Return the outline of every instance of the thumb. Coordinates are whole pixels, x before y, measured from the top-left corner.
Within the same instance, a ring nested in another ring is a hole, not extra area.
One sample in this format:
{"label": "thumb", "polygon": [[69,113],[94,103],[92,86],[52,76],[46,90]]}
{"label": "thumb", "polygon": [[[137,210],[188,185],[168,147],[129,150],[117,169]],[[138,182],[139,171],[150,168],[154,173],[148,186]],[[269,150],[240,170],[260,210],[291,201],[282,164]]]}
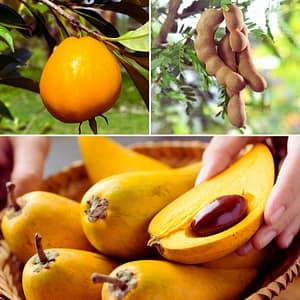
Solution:
{"label": "thumb", "polygon": [[246,137],[224,137],[214,137],[206,149],[203,155],[202,162],[202,167],[198,175],[196,180],[195,185],[198,185],[208,179],[216,175],[228,167],[233,161],[242,148],[256,138]]}
{"label": "thumb", "polygon": [[31,191],[40,189],[42,184],[44,167],[46,157],[48,153],[49,143],[49,139],[44,137],[14,137],[11,142],[13,146],[13,168],[11,176],[11,181],[15,183],[16,187],[16,195],[19,196],[23,194]]}

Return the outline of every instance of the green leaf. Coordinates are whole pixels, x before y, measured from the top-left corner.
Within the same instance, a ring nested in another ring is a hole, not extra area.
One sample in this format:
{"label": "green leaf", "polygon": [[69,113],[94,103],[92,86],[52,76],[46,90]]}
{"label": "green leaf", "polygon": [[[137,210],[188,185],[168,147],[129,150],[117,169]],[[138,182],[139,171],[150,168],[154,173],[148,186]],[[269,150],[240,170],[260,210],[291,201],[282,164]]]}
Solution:
{"label": "green leaf", "polygon": [[137,51],[148,52],[149,50],[149,22],[146,23],[135,30],[131,31],[129,31],[121,36],[116,38],[112,38],[106,37],[103,39],[110,41],[116,41],[120,43],[130,49]]}
{"label": "green leaf", "polygon": [[0,116],[1,116],[8,119],[13,120],[14,120],[14,118],[8,108],[3,101],[0,100]]}
{"label": "green leaf", "polygon": [[228,11],[229,9],[228,5],[231,4],[232,1],[230,0],[221,0],[221,1],[220,5],[223,10]]}
{"label": "green leaf", "polygon": [[14,43],[13,38],[11,34],[8,29],[3,26],[0,25],[0,37],[4,40],[11,50],[13,53],[14,51]]}

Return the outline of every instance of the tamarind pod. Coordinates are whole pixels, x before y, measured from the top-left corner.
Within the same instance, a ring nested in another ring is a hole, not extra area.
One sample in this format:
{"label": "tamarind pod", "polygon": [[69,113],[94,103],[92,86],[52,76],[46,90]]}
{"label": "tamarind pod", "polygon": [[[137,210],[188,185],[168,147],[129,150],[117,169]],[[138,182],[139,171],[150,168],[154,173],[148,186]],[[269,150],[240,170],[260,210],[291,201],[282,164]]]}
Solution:
{"label": "tamarind pod", "polygon": [[[239,71],[245,79],[252,90],[258,92],[263,92],[267,87],[267,83],[265,79],[257,72],[252,59],[250,45],[248,45],[248,47],[242,52],[237,54],[238,62],[238,69]],[[248,36],[248,29],[244,26],[241,31],[247,38]]]}
{"label": "tamarind pod", "polygon": [[231,48],[235,52],[240,52],[244,50],[248,45],[249,41],[246,35],[244,35],[241,31],[245,26],[243,18],[243,14],[238,6],[233,4],[228,4],[229,10],[227,11],[224,10],[223,13],[226,23],[226,26],[228,29],[230,33],[229,39]]}
{"label": "tamarind pod", "polygon": [[245,35],[239,30],[235,30],[230,33],[229,43],[230,42],[231,49],[235,52],[240,52],[242,51],[248,46],[249,42]]}
{"label": "tamarind pod", "polygon": [[204,11],[201,16],[197,24],[197,34],[200,35],[205,33],[206,32],[210,33],[210,36],[213,32],[213,36],[217,28],[222,22],[224,18],[222,11],[217,9],[212,8]]}
{"label": "tamarind pod", "polygon": [[232,91],[238,92],[244,88],[246,84],[244,78],[240,75],[232,70],[222,61],[218,55],[214,41],[215,32],[218,27],[223,20],[223,14],[221,10],[213,9],[207,9],[202,15],[197,25],[197,37],[194,43],[195,49],[199,60],[205,64],[207,72],[211,75],[216,76],[218,82],[229,87]]}
{"label": "tamarind pod", "polygon": [[237,93],[246,87],[246,83],[243,77],[239,74],[233,71],[227,66],[225,64],[221,59],[219,56],[216,55],[211,57],[206,61],[206,69],[209,75],[214,75],[219,83],[220,84],[224,85],[230,89]]}
{"label": "tamarind pod", "polygon": [[216,52],[214,38],[215,32],[218,27],[222,22],[224,18],[221,10],[213,9],[208,9],[203,12],[197,24],[196,30],[197,32],[197,37],[194,43],[195,49],[198,57],[201,62],[205,63],[208,58],[213,56],[217,54]]}
{"label": "tamarind pod", "polygon": [[204,63],[211,57],[215,56],[216,54],[215,44],[214,41],[205,37],[201,37],[201,40],[198,35],[197,39],[196,37],[195,45],[200,46],[196,48],[196,53],[198,57],[198,59]]}
{"label": "tamarind pod", "polygon": [[234,4],[229,4],[227,5],[229,9],[230,10],[223,10],[223,14],[226,22],[226,26],[230,32],[236,30],[236,29],[240,30],[244,27],[244,23],[243,16],[242,12],[238,6]]}
{"label": "tamarind pod", "polygon": [[252,90],[256,92],[263,92],[267,87],[267,83],[263,76],[261,75],[257,72],[252,59],[249,47],[248,47],[243,51],[239,53],[238,54],[238,68],[239,72],[244,78]]}
{"label": "tamarind pod", "polygon": [[217,49],[219,57],[221,58],[226,65],[234,71],[237,72],[237,68],[236,57],[235,52],[233,52],[230,46],[229,39],[229,33],[227,30],[226,33],[222,39],[218,42],[218,46]]}
{"label": "tamarind pod", "polygon": [[226,87],[226,92],[229,97],[231,97],[235,94],[237,94],[235,92],[227,88]]}
{"label": "tamarind pod", "polygon": [[241,31],[247,38],[248,40],[248,30],[245,24],[244,23],[243,29],[242,27]]}
{"label": "tamarind pod", "polygon": [[230,99],[227,105],[227,110],[228,118],[231,124],[236,127],[240,128],[244,126],[246,122],[246,116],[245,105],[241,97],[240,93],[236,94],[234,94]]}

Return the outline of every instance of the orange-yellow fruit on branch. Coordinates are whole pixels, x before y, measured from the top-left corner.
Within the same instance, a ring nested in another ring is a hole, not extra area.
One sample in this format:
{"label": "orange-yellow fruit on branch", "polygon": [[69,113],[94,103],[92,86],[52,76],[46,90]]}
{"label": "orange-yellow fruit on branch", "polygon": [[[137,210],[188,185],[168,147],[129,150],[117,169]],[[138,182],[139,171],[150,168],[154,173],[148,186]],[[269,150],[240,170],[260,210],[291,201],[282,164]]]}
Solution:
{"label": "orange-yellow fruit on branch", "polygon": [[45,106],[52,115],[61,121],[67,123],[78,123],[95,117],[102,114],[111,108],[115,103],[118,98],[120,92],[122,79],[119,65],[113,55],[107,48],[104,43],[93,38],[89,37],[75,38],[77,37],[68,37],[55,49],[46,64],[41,76],[40,83],[40,93]]}

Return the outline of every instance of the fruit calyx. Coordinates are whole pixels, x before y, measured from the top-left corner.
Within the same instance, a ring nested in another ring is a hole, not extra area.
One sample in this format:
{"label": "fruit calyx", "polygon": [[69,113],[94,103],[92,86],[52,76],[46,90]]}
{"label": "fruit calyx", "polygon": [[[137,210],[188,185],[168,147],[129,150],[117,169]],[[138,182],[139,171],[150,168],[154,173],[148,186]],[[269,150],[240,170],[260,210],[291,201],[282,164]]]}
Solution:
{"label": "fruit calyx", "polygon": [[93,282],[96,283],[108,283],[110,291],[114,294],[114,298],[116,299],[120,299],[126,296],[127,293],[131,290],[137,287],[137,282],[138,282],[136,274],[129,269],[130,268],[124,268],[126,269],[118,270],[114,277],[101,274],[93,273],[91,277]]}
{"label": "fruit calyx", "polygon": [[36,232],[35,237],[35,245],[37,253],[38,254],[34,256],[33,260],[33,264],[36,266],[33,271],[38,273],[39,272],[43,269],[49,269],[49,263],[55,261],[55,258],[60,254],[56,251],[49,251],[45,252],[42,246],[42,238],[40,234]]}
{"label": "fruit calyx", "polygon": [[7,182],[6,184],[7,196],[8,207],[11,208],[13,208],[16,213],[18,211],[22,208],[18,205],[17,200],[15,193],[15,184],[11,182]]}
{"label": "fruit calyx", "polygon": [[108,200],[104,198],[101,198],[95,195],[93,195],[91,199],[87,201],[89,208],[84,211],[85,215],[86,215],[89,222],[95,222],[99,219],[103,219],[106,218],[107,214]]}
{"label": "fruit calyx", "polygon": [[161,247],[160,238],[155,236],[151,236],[151,237],[148,242],[147,245],[147,246],[154,247],[156,248],[160,255],[163,255],[164,250],[162,246]]}

